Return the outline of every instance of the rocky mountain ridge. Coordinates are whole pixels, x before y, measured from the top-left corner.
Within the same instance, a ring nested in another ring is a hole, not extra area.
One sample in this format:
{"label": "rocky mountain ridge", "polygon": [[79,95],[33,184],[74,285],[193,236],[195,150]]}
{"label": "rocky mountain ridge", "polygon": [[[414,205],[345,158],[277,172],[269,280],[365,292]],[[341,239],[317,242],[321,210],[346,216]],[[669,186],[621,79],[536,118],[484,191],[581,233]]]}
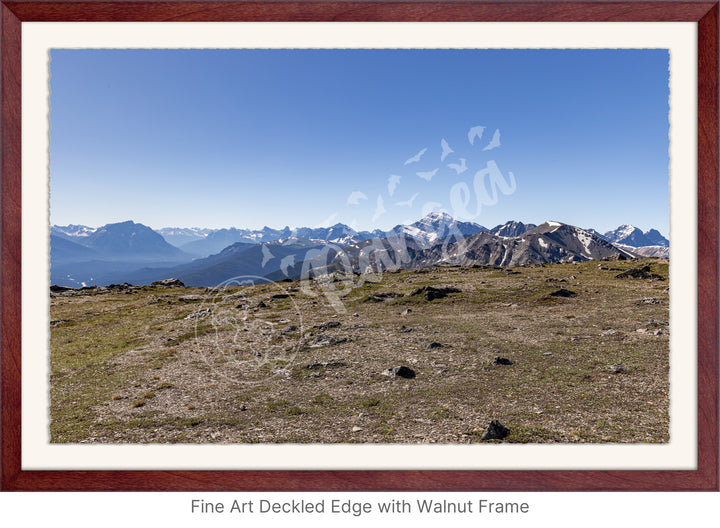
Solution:
{"label": "rocky mountain ridge", "polygon": [[[369,270],[410,269],[443,265],[478,265],[509,266],[643,256],[667,256],[667,247],[655,246],[647,251],[630,246],[613,244],[594,231],[552,221],[537,226],[514,221],[489,229],[474,223],[458,221],[444,213],[431,213],[417,222],[398,226],[386,232],[358,232],[342,224],[321,228],[274,229],[267,227],[247,237],[249,230],[218,230],[184,246],[213,241],[221,249],[210,255],[197,258],[167,243],[162,236],[148,227],[132,222],[113,223],[95,230],[78,225],[57,235],[58,227],[54,226],[51,250],[51,279],[53,283],[69,286],[122,282],[143,284],[173,276],[195,286],[211,286],[235,276],[249,275],[277,280],[320,275],[342,270],[363,273]],[[231,242],[242,232],[244,240]]]}

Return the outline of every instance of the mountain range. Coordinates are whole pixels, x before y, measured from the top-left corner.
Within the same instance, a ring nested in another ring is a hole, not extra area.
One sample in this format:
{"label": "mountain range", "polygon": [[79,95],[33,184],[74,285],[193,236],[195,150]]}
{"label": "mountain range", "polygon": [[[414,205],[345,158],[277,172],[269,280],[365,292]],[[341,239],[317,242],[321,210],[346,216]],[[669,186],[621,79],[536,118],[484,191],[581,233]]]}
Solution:
{"label": "mountain range", "polygon": [[416,222],[397,226],[387,231],[357,231],[343,224],[319,228],[247,229],[164,228],[157,231],[133,221],[111,224],[95,229],[82,225],[51,226],[51,283],[75,287],[90,284],[128,283],[143,284],[171,277],[180,278],[186,285],[213,286],[235,276],[248,275],[276,280],[328,273],[342,269],[362,273],[369,268],[377,270],[400,268],[408,269],[448,264],[510,266],[532,263],[566,262],[608,258],[629,258],[637,255],[669,257],[669,241],[654,229],[644,232],[627,224],[601,235],[593,229],[583,229],[558,222],[546,222],[540,225],[511,221],[489,229],[475,223],[458,221],[446,213],[431,213]]}

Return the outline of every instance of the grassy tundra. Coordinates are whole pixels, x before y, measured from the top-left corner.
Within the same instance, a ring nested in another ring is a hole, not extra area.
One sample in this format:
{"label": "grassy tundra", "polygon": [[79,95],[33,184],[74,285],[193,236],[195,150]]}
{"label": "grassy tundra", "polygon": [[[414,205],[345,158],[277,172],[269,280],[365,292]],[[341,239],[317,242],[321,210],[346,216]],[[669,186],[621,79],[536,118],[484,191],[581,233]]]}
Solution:
{"label": "grassy tundra", "polygon": [[[134,287],[57,292],[51,298],[51,366],[50,419],[52,443],[478,443],[490,420],[498,420],[510,430],[504,442],[660,443],[669,441],[669,316],[667,279],[615,279],[620,270],[649,265],[654,273],[668,279],[668,260],[649,259],[638,262],[591,262],[500,269],[451,267],[387,273],[358,285],[359,277],[337,278],[328,283],[291,282],[232,287],[221,291],[178,287]],[[454,287],[460,291],[429,301],[418,288]],[[390,375],[387,369],[405,365],[416,374],[412,378]],[[577,294],[569,297],[551,296],[561,288]],[[509,359],[513,364],[496,364],[495,357]],[[334,294],[335,303],[328,302],[327,290]]]}

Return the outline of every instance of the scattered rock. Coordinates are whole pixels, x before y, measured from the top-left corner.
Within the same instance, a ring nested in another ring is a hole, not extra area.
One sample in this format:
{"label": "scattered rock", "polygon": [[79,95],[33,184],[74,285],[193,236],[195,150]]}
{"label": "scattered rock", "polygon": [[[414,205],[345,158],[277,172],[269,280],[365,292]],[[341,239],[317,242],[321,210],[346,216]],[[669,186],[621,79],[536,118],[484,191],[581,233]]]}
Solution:
{"label": "scattered rock", "polygon": [[432,342],[428,345],[429,346],[426,348],[431,349],[444,348],[442,347],[445,346],[438,342]]}
{"label": "scattered rock", "polygon": [[630,278],[638,279],[665,280],[663,276],[651,272],[649,266],[644,266],[640,268],[633,268],[625,271],[615,276],[615,278],[621,279]]}
{"label": "scattered rock", "polygon": [[50,322],[50,326],[54,327],[60,325],[64,323],[69,322],[69,320],[62,319],[59,319],[55,320],[51,320]]}
{"label": "scattered rock", "polygon": [[267,305],[264,301],[260,301],[256,306],[258,308],[266,308],[267,306]]}
{"label": "scattered rock", "polygon": [[362,427],[356,426],[355,425],[352,429],[352,432],[359,432],[363,430]]}
{"label": "scattered rock", "polygon": [[198,319],[207,317],[211,315],[211,309],[209,308],[205,308],[201,309],[191,313],[184,318],[186,319]]}
{"label": "scattered rock", "polygon": [[294,332],[298,330],[297,326],[293,325],[290,325],[282,330],[281,329],[280,335],[286,335],[290,333]]}
{"label": "scattered rock", "polygon": [[351,315],[354,317],[359,317],[359,313],[355,313]]}
{"label": "scattered rock", "polygon": [[397,366],[399,367],[390,368],[383,372],[384,375],[394,377],[401,377],[406,379],[410,379],[415,378],[416,374],[415,371],[408,367],[404,366]]}
{"label": "scattered rock", "polygon": [[179,280],[180,279],[174,278],[171,278],[162,280],[158,281],[151,282],[151,286],[172,287],[185,287],[184,283]]}
{"label": "scattered rock", "polygon": [[609,366],[608,369],[609,370],[614,373],[619,373],[624,372],[626,371],[626,367],[621,363],[617,363]]}
{"label": "scattered rock", "polygon": [[645,328],[639,328],[635,331],[638,333],[644,334],[648,332],[649,331]]}
{"label": "scattered rock", "polygon": [[182,296],[178,298],[179,301],[186,302],[193,302],[202,301],[206,298],[200,295],[185,295],[187,296]]}
{"label": "scattered rock", "polygon": [[549,294],[549,295],[553,297],[562,297],[566,298],[573,297],[577,296],[577,293],[570,290],[568,290],[564,288],[561,288]]}
{"label": "scattered rock", "polygon": [[328,362],[317,362],[310,364],[305,367],[307,369],[332,368],[338,368],[347,366],[347,364],[341,361],[332,361]]}
{"label": "scattered rock", "polygon": [[399,330],[399,332],[404,333],[408,333],[412,331],[412,328],[409,328],[403,325]]}
{"label": "scattered rock", "polygon": [[276,300],[288,298],[290,297],[290,294],[286,294],[284,293],[282,294],[275,294],[271,296],[271,299]]}
{"label": "scattered rock", "polygon": [[405,316],[410,314],[413,311],[409,308],[400,313],[402,314],[401,315]]}
{"label": "scattered rock", "polygon": [[321,334],[306,342],[306,345],[312,348],[315,348],[325,346],[331,346],[346,342],[348,338],[344,337],[335,338],[335,337]]}
{"label": "scattered rock", "polygon": [[161,300],[158,296],[152,295],[150,297],[149,295],[148,301],[144,304],[147,306],[159,303]]}
{"label": "scattered rock", "polygon": [[369,294],[364,300],[367,302],[383,302],[397,298],[402,297],[403,294],[395,292],[378,292],[380,293]]}
{"label": "scattered rock", "polygon": [[316,325],[312,327],[314,328],[322,330],[326,330],[332,328],[338,327],[342,324],[341,323],[337,321],[331,321]]}
{"label": "scattered rock", "polygon": [[425,286],[415,290],[408,295],[409,296],[423,295],[426,300],[431,301],[436,299],[440,299],[445,297],[451,293],[459,293],[462,291],[453,287],[446,287],[438,288],[430,286]]}
{"label": "scattered rock", "polygon": [[492,440],[496,439],[500,440],[506,438],[510,431],[508,428],[503,425],[497,420],[492,420],[485,431],[480,440]]}
{"label": "scattered rock", "polygon": [[545,352],[544,351],[543,356],[551,356],[554,354],[551,352]]}
{"label": "scattered rock", "polygon": [[122,284],[111,284],[105,288],[107,289],[107,290],[113,293],[118,292],[120,291],[125,292],[131,291],[135,287],[133,285],[126,282]]}
{"label": "scattered rock", "polygon": [[661,301],[655,298],[644,298],[642,299],[636,303],[637,305],[648,304],[653,304],[653,305],[657,304],[661,304]]}
{"label": "scattered rock", "polygon": [[664,333],[662,330],[659,329],[652,332],[652,335],[656,336],[661,335]]}
{"label": "scattered rock", "polygon": [[602,332],[601,331],[601,336],[605,336],[614,335],[616,332],[617,331],[613,329],[609,329]]}
{"label": "scattered rock", "polygon": [[514,363],[510,360],[499,356],[496,356],[493,361],[492,365],[511,365]]}

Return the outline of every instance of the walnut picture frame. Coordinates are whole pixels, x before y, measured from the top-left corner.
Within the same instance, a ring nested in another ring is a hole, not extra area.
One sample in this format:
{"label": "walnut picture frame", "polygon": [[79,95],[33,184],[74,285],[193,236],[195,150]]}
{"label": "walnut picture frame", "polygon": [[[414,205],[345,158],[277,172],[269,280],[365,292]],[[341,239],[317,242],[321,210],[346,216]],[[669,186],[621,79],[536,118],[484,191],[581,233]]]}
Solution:
{"label": "walnut picture frame", "polygon": [[[3,249],[0,276],[0,309],[2,336],[0,355],[0,489],[7,491],[512,491],[718,491],[718,241],[718,17],[718,2],[700,1],[577,2],[541,1],[528,2],[438,1],[419,2],[331,1],[248,2],[182,1],[156,2],[148,1],[2,1],[2,35],[1,170],[0,241]],[[23,110],[23,23],[35,22],[428,22],[587,22],[692,23],[697,25],[697,361],[697,468],[693,470],[566,470],[562,469],[470,470],[385,469],[381,470],[224,470],[134,469],[110,470],[54,469],[50,470],[24,469],[22,447],[23,372],[22,349],[22,275],[23,235],[22,186]]]}

